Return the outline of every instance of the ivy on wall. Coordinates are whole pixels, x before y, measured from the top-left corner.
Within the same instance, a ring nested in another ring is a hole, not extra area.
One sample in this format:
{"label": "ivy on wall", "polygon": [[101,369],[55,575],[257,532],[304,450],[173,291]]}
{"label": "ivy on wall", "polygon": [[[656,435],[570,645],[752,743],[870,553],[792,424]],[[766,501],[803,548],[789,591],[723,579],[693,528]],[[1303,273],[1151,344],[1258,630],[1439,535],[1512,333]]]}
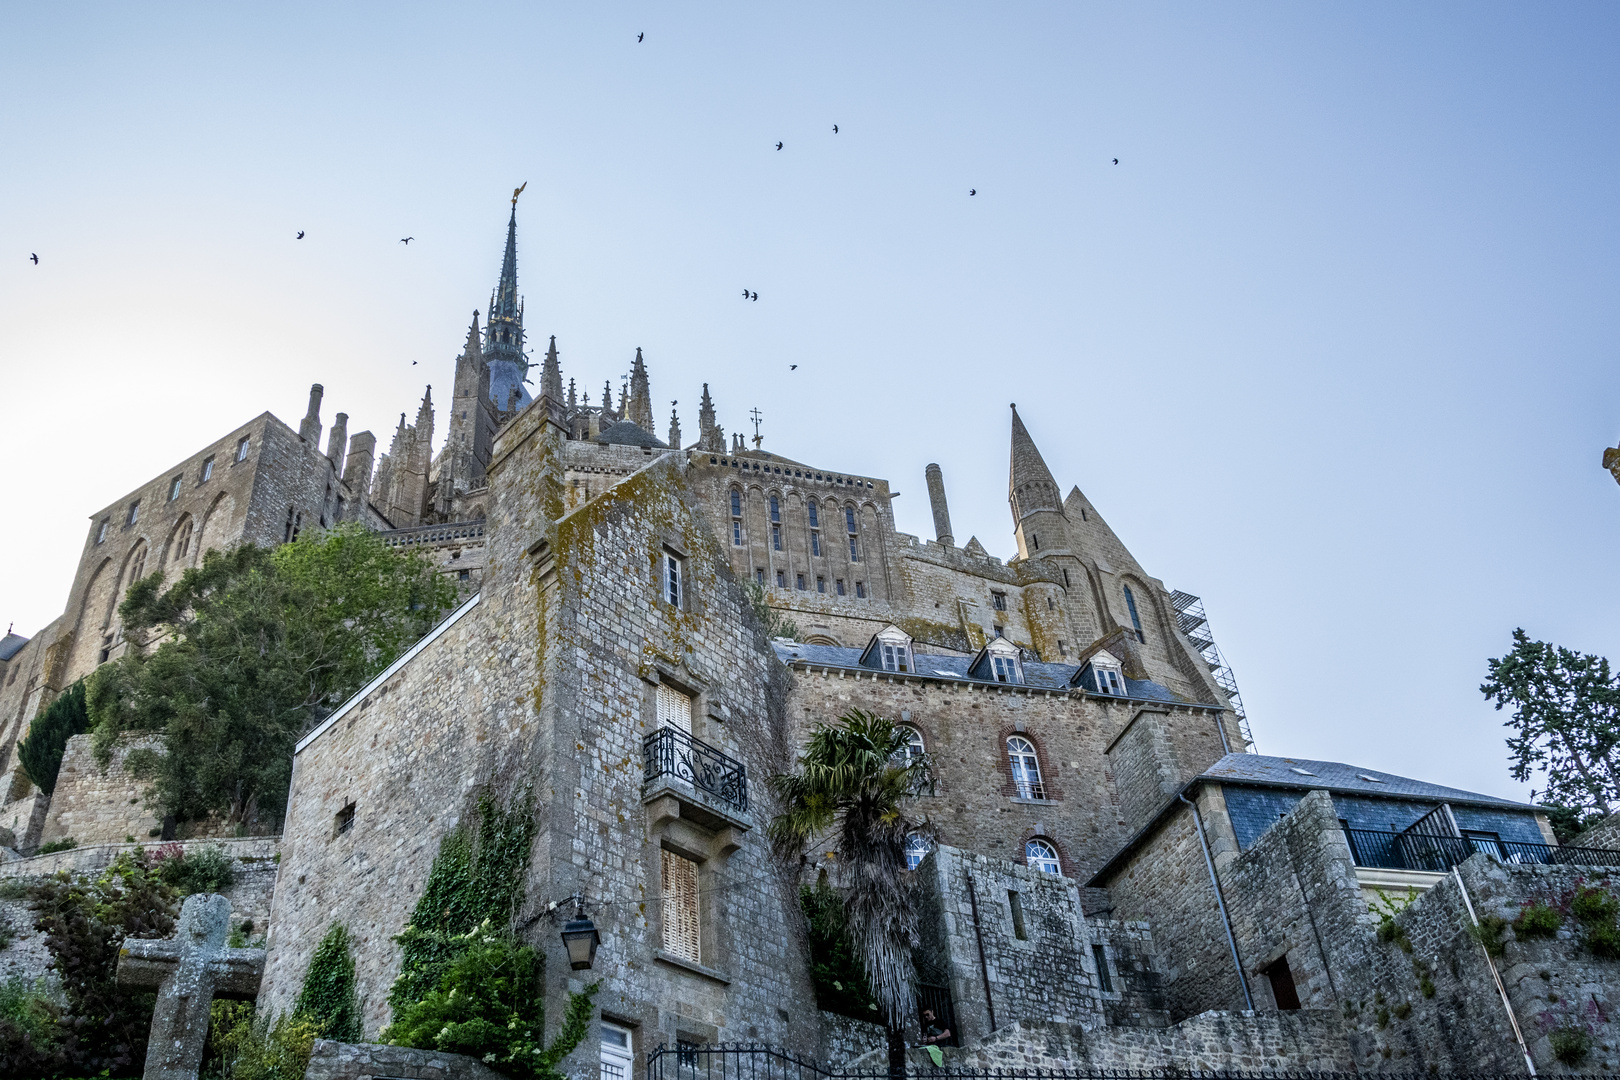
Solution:
{"label": "ivy on wall", "polygon": [[344,925],[334,921],[315,950],[294,1007],[294,1015],[311,1021],[316,1027],[317,1037],[350,1043],[359,1042],[362,1037],[362,1015],[356,988],[356,970],[350,947],[350,937]]}
{"label": "ivy on wall", "polygon": [[28,734],[18,745],[18,758],[29,778],[46,794],[53,793],[68,738],[89,730],[85,687],[82,678],[60,695],[30,723]]}

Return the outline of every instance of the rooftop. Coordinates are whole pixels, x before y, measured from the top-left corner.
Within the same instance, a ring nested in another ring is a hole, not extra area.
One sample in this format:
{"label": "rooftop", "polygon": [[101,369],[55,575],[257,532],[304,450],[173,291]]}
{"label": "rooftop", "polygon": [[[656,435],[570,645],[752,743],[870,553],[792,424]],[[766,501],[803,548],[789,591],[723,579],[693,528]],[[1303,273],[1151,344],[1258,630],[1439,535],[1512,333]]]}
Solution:
{"label": "rooftop", "polygon": [[1299,758],[1234,753],[1228,755],[1205,770],[1198,778],[1223,783],[1315,790],[1324,789],[1335,792],[1425,801],[1535,809],[1530,804],[1430,783],[1348,764]]}
{"label": "rooftop", "polygon": [[10,661],[28,641],[28,638],[8,632],[0,641],[0,661]]}

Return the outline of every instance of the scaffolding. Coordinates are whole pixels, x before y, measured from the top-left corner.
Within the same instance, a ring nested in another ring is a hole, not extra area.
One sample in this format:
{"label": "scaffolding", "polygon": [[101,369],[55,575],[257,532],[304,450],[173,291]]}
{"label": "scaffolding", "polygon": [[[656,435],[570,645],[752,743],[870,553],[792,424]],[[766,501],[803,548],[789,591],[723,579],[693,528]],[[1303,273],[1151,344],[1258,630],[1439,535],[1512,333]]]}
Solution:
{"label": "scaffolding", "polygon": [[1233,711],[1239,721],[1241,732],[1251,752],[1256,748],[1233,673],[1214,641],[1202,601],[1199,597],[1182,591],[1176,591],[1171,594],[1171,601],[1176,614],[1177,626],[1204,660],[1217,684],[1225,691]]}

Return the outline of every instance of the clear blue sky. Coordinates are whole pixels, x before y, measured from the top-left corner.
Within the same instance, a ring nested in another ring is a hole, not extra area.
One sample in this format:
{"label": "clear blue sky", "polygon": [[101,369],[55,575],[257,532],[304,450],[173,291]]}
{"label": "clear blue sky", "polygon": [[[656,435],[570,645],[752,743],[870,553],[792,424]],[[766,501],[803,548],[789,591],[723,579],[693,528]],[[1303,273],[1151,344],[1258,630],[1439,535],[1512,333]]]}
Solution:
{"label": "clear blue sky", "polygon": [[296,424],[310,383],[383,440],[429,381],[446,389],[467,322],[494,285],[510,191],[520,182],[520,283],[536,340],[557,334],[565,372],[598,394],[644,348],[662,418],[675,398],[689,435],[705,380],[730,431],[760,407],[768,449],[821,465],[888,476],[902,529],[930,535],[922,467],[942,463],[958,536],[1012,554],[1006,483],[1009,402],[1015,400],[1061,484],[1080,484],[1153,575],[1204,597],[1264,751],[1331,758],[1510,796],[1499,721],[1476,687],[1513,630],[1620,658],[1615,608],[1620,491],[1598,460],[1620,434],[1616,336],[1620,7],[1601,4],[927,5],[8,5],[0,20],[0,419],[10,506],[0,538],[0,619],[29,634],[60,613],[90,513],[266,408]]}

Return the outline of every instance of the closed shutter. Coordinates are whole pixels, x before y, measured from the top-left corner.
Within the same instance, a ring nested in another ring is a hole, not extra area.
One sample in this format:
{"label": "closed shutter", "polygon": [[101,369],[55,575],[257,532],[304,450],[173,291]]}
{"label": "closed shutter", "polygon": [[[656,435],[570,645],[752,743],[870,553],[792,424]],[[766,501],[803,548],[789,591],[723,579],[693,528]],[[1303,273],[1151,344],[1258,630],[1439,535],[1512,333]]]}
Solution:
{"label": "closed shutter", "polygon": [[664,949],[669,953],[695,963],[701,962],[697,863],[664,849],[662,854],[663,926]]}
{"label": "closed shutter", "polygon": [[658,727],[675,727],[689,736],[692,732],[692,697],[664,684],[659,684],[656,689],[657,715]]}

